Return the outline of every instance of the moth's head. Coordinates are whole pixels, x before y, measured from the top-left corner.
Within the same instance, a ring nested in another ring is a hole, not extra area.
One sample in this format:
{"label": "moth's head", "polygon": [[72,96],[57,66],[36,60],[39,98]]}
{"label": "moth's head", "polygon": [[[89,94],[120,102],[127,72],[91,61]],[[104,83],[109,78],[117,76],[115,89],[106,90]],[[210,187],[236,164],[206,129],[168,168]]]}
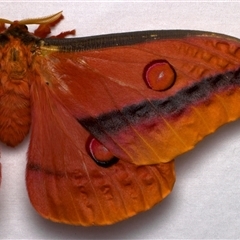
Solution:
{"label": "moth's head", "polygon": [[[5,19],[0,19],[0,33],[3,33],[7,35],[12,35],[13,37],[17,37],[22,39],[22,36],[27,35],[32,35],[33,37],[42,38],[42,39],[48,37],[51,32],[51,28],[53,27],[60,22],[63,18],[62,12],[59,12],[53,15],[41,18],[37,18],[27,19],[16,21],[12,21]],[[52,37],[59,38],[63,38],[69,35],[75,35],[75,30],[70,30],[72,31],[67,31],[59,34],[55,36],[49,36]],[[35,30],[34,32],[28,32],[28,30],[27,25],[31,25],[29,24],[34,24],[39,25]],[[6,24],[11,24],[8,28],[4,25]]]}
{"label": "moth's head", "polygon": [[40,18],[23,19],[23,20],[12,21],[7,19],[0,18],[0,33],[5,31],[7,28],[5,25],[6,24],[10,24],[10,26],[9,28],[14,28],[12,27],[20,26],[23,30],[25,27],[27,31],[27,29],[26,25],[35,24],[40,25],[45,24],[51,26],[53,26],[63,19],[62,11],[57,13],[46,17]]}

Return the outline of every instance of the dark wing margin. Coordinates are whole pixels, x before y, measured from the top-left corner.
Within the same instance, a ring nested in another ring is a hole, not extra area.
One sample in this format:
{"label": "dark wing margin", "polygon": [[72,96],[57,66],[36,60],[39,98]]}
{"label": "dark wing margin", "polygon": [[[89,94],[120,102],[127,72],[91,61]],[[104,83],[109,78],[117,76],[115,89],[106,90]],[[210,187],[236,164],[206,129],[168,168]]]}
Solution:
{"label": "dark wing margin", "polygon": [[57,47],[59,51],[68,52],[77,51],[81,51],[94,50],[103,48],[123,46],[131,45],[148,42],[159,40],[170,39],[179,39],[191,36],[192,37],[196,36],[207,37],[216,37],[234,40],[239,42],[239,39],[227,35],[210,32],[189,30],[162,30],[156,31],[145,31],[122,33],[118,33],[95,36],[78,38],[56,39],[53,38],[43,39],[43,47],[53,46]]}

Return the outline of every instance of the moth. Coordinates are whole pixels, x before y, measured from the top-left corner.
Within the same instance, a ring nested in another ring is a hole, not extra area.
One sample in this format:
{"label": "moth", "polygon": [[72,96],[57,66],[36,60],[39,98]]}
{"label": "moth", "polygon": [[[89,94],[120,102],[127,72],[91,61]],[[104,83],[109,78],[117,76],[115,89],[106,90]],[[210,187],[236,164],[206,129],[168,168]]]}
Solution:
{"label": "moth", "polygon": [[[0,141],[12,147],[18,145],[29,132],[31,134],[27,159],[26,176],[26,184],[30,200],[37,212],[44,217],[53,221],[83,226],[112,224],[151,208],[170,193],[175,182],[174,161],[175,157],[193,148],[202,138],[211,133],[224,124],[240,117],[240,104],[240,43],[238,39],[228,36],[209,32],[182,30],[147,31],[78,38],[64,38],[75,33],[71,31],[65,32],[55,37],[48,37],[51,27],[55,26],[62,18],[61,12],[48,17],[15,21],[1,19],[0,51]],[[39,24],[34,33],[30,33],[27,28],[27,24]],[[4,24],[10,24],[7,29]]]}

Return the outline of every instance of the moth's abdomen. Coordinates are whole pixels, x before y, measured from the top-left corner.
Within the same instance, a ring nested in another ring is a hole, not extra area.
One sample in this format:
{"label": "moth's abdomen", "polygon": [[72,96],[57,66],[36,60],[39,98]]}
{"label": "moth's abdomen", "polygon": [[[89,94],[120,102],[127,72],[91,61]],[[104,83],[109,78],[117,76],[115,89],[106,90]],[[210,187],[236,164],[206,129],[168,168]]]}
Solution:
{"label": "moth's abdomen", "polygon": [[8,145],[13,147],[19,144],[24,138],[28,134],[31,122],[30,103],[27,91],[25,96],[21,94],[17,94],[13,91],[9,91],[2,94],[0,98],[0,140]]}

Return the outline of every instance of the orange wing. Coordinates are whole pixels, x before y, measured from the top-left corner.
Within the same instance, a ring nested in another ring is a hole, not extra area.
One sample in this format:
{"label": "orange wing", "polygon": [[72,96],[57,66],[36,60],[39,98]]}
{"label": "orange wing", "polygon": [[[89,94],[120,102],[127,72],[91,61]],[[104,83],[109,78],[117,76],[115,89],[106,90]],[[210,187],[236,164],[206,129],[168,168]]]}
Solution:
{"label": "orange wing", "polygon": [[[232,39],[228,39],[221,36],[198,32],[183,32],[176,36],[171,32],[153,32],[126,34],[75,40],[46,40],[41,49],[41,55],[37,56],[35,64],[36,78],[31,85],[32,129],[27,170],[27,186],[31,202],[38,212],[45,217],[60,222],[85,225],[96,225],[110,224],[126,218],[149,208],[161,200],[171,191],[174,181],[173,158],[190,149],[206,135],[214,131],[223,124],[239,117],[240,111],[233,106],[239,102],[239,41]],[[113,157],[119,160],[107,168],[99,166],[91,158],[101,165]],[[144,39],[139,43],[131,42],[133,38]],[[99,140],[99,144],[93,144],[89,139]],[[107,41],[111,46],[104,46]]]}
{"label": "orange wing", "polygon": [[[240,82],[239,77],[239,41],[209,33],[181,31],[173,36],[173,32],[163,32],[135,33],[138,39],[150,37],[149,42],[127,45],[127,40],[132,40],[135,34],[115,35],[100,39],[96,38],[84,40],[66,41],[62,48],[63,52],[47,52],[46,56],[42,61],[42,69],[52,89],[59,100],[84,127],[96,138],[115,156],[129,162],[139,165],[144,165],[168,162],[180,154],[189,150],[206,135],[213,132],[220,126],[239,117],[240,109],[234,107],[240,101],[239,86]],[[122,40],[125,46],[97,48],[97,43],[111,42],[115,40],[120,45]],[[156,90],[159,81],[172,83],[165,89]],[[148,71],[155,71],[157,76],[151,75]],[[96,48],[91,50],[87,44]],[[68,48],[75,50],[68,53]],[[87,50],[83,51],[84,43]],[[159,40],[153,40],[158,36]]]}

